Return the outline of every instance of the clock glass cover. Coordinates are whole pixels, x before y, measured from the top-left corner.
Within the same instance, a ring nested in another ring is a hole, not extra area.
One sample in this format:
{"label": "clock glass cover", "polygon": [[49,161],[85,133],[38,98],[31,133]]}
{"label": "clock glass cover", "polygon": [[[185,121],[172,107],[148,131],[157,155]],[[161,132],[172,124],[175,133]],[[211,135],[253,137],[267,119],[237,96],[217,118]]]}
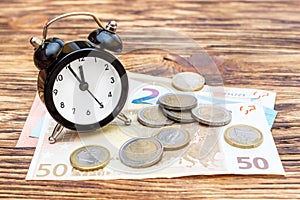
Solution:
{"label": "clock glass cover", "polygon": [[119,113],[125,104],[127,95],[127,81],[127,76],[122,81],[122,76],[127,75],[123,67],[117,59],[106,58],[108,54],[99,54],[97,57],[97,51],[96,54],[86,55],[82,57],[79,57],[80,53],[74,55],[60,63],[55,69],[52,75],[50,75],[49,82],[53,87],[46,91],[45,92],[45,98],[51,99],[46,107],[53,111],[52,115],[55,119],[63,124],[66,128],[85,130],[93,130],[105,125],[114,119]]}

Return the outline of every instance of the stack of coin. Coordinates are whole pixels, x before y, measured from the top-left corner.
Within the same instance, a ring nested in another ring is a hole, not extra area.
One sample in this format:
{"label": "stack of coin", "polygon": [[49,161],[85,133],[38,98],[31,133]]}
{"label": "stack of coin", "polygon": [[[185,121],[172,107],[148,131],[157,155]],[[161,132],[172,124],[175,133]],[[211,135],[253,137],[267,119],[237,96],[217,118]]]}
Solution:
{"label": "stack of coin", "polygon": [[188,110],[193,108],[197,106],[197,100],[194,96],[187,94],[178,94],[168,93],[166,94],[161,96],[158,100],[159,105],[164,108],[170,110],[180,111],[184,110]]}
{"label": "stack of coin", "polygon": [[158,100],[159,107],[158,105],[142,108],[138,113],[138,121],[143,125],[150,127],[158,128],[164,126],[171,125],[175,122],[186,123],[192,123],[196,121],[202,124],[212,126],[223,126],[229,124],[232,118],[232,115],[230,111],[218,105],[209,104],[209,105],[197,105],[197,100],[194,96],[187,94],[178,94],[168,93],[161,96]]}
{"label": "stack of coin", "polygon": [[191,109],[197,106],[197,100],[194,96],[187,94],[178,94],[168,93],[158,98],[158,102],[162,110],[162,112],[167,118],[173,120],[171,121],[186,123],[191,123],[195,121],[191,114]]}
{"label": "stack of coin", "polygon": [[164,126],[173,124],[175,122],[171,120],[164,116],[160,107],[156,105],[155,106],[151,106],[143,108],[138,112],[137,117],[138,122],[146,126],[156,128]]}
{"label": "stack of coin", "polygon": [[170,119],[176,122],[186,123],[190,123],[195,122],[195,119],[192,117],[191,110],[177,111],[170,110],[163,108],[162,107],[162,111],[165,116]]}
{"label": "stack of coin", "polygon": [[222,126],[226,125],[231,122],[232,117],[231,112],[228,110],[220,106],[216,105],[199,105],[199,106],[191,110],[193,118],[197,120],[199,123],[212,126]]}

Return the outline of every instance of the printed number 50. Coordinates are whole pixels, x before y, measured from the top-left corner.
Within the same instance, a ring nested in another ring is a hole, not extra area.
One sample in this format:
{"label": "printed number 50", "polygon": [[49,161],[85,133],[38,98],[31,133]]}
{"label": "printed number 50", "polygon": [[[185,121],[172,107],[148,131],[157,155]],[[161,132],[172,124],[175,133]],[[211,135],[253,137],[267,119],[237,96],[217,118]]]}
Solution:
{"label": "printed number 50", "polygon": [[53,167],[52,168],[52,164],[40,164],[38,170],[42,173],[35,175],[38,177],[43,177],[47,176],[51,173],[53,173],[54,176],[59,177],[64,176],[66,174],[68,166],[65,164],[58,164]]}
{"label": "printed number 50", "polygon": [[253,166],[258,169],[268,169],[269,167],[269,165],[266,159],[261,157],[257,157],[253,158],[253,159],[251,163],[250,157],[237,157],[237,160],[240,165],[239,164],[239,169],[251,169]]}

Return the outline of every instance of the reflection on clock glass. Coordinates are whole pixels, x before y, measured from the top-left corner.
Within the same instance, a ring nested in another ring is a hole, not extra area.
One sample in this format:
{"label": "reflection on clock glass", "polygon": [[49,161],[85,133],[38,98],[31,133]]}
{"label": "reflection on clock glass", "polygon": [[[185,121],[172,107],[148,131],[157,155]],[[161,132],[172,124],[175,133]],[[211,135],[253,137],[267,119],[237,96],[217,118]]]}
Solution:
{"label": "reflection on clock glass", "polygon": [[71,122],[82,125],[92,124],[100,121],[106,118],[110,114],[118,104],[121,94],[122,87],[120,78],[116,70],[109,62],[97,57],[84,57],[75,60],[63,68],[56,78],[53,88],[53,98],[54,104],[58,112],[66,119]]}

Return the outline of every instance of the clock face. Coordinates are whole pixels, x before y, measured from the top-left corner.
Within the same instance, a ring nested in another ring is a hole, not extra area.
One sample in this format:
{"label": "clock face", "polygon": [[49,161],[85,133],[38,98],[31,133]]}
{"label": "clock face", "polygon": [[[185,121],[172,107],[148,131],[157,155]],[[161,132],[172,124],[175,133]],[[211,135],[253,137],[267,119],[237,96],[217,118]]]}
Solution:
{"label": "clock face", "polygon": [[[60,63],[59,67],[56,67],[49,81],[47,93],[45,91],[45,98],[49,93],[48,98],[45,99],[48,110],[52,110],[52,115],[56,120],[67,128],[85,130],[95,129],[107,124],[120,112],[125,103],[127,95],[127,75],[125,83],[122,77],[125,71],[122,65],[115,59],[107,59],[106,56],[103,56],[103,52],[98,54],[96,50],[96,53],[86,55],[79,53],[66,61]],[[46,101],[50,98],[49,102]]]}

